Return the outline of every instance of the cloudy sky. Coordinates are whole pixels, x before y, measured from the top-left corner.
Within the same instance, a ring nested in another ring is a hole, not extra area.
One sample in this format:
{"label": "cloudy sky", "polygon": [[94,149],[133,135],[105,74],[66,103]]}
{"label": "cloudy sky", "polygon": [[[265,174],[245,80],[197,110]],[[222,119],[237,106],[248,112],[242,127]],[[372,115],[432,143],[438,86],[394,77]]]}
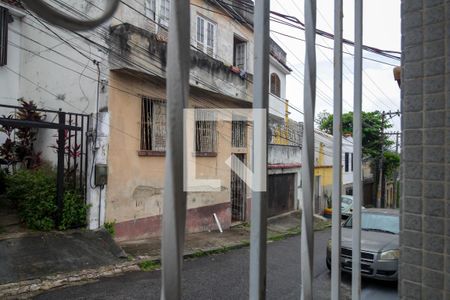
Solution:
{"label": "cloudy sky", "polygon": [[[400,91],[393,77],[392,65],[399,65],[399,61],[387,58],[364,51],[363,56],[378,60],[389,64],[384,64],[367,60],[363,60],[363,111],[381,110],[400,110]],[[364,2],[364,11],[363,44],[382,49],[400,51],[400,0],[373,0]],[[287,97],[291,104],[303,112],[303,87],[304,55],[305,42],[281,35],[275,31],[304,39],[304,31],[277,23],[271,22],[271,36],[287,53],[288,65],[294,70],[287,80]],[[333,83],[333,51],[322,47],[316,47],[317,52],[317,91],[316,114],[324,110],[332,113]],[[344,54],[344,80],[343,84],[344,112],[353,111],[353,56]],[[318,0],[317,5],[317,28],[333,33],[334,29],[334,0]],[[285,14],[296,16],[299,20],[304,21],[304,0],[271,0],[271,10]],[[344,0],[344,38],[354,40],[354,1]],[[324,46],[333,47],[333,41],[317,35],[316,43]],[[302,120],[302,115],[291,108],[292,118]],[[394,118],[395,130],[400,130],[400,118]],[[344,45],[344,51],[353,53],[353,47],[349,45]]]}

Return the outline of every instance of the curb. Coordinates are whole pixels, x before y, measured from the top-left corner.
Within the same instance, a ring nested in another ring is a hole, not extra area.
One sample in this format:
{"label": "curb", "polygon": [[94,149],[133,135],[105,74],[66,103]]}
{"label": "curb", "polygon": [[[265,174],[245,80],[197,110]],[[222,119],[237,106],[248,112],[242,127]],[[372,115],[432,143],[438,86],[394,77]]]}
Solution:
{"label": "curb", "polygon": [[93,281],[103,277],[110,277],[127,272],[140,270],[138,265],[139,261],[126,262],[108,266],[101,267],[96,269],[89,269],[73,272],[48,276],[38,279],[22,281],[0,285],[0,299],[25,299],[51,289],[56,288]]}

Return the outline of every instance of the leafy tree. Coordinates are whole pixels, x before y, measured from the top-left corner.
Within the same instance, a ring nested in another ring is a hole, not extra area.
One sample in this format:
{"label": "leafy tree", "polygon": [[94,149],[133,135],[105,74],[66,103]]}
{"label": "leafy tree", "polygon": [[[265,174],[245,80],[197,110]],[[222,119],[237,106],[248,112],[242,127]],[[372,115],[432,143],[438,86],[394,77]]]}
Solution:
{"label": "leafy tree", "polygon": [[393,179],[393,175],[395,170],[400,167],[400,158],[399,154],[396,153],[391,151],[386,151],[388,152],[384,152],[384,173],[387,179]]}
{"label": "leafy tree", "polygon": [[[381,158],[381,151],[382,141],[381,137],[382,115],[378,110],[373,112],[362,112],[362,135],[363,155],[368,158],[377,159]],[[319,128],[326,133],[333,134],[333,115],[324,111],[324,112],[319,113],[318,117],[319,121]],[[342,130],[344,135],[353,133],[353,112],[349,112],[342,115]],[[386,136],[383,137],[383,143],[386,149],[394,143]],[[385,121],[384,128],[387,129],[392,128],[392,124],[389,121]]]}

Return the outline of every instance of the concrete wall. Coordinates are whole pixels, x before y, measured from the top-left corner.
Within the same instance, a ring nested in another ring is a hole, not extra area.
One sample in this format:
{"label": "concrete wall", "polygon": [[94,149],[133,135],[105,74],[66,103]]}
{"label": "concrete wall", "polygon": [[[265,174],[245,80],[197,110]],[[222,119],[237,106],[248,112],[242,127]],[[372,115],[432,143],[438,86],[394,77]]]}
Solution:
{"label": "concrete wall", "polygon": [[450,113],[449,90],[450,50],[448,46],[450,41],[449,23],[450,2],[441,0],[403,0],[401,9],[402,23],[402,108],[403,114],[402,129],[401,201],[400,269],[399,286],[401,299],[450,299],[450,230],[450,186],[449,182],[450,174],[450,135]]}
{"label": "concrete wall", "polygon": [[301,147],[297,146],[281,145],[276,145],[272,144],[268,146],[268,164],[285,164],[287,165],[292,164],[298,164],[302,161],[301,158]]}

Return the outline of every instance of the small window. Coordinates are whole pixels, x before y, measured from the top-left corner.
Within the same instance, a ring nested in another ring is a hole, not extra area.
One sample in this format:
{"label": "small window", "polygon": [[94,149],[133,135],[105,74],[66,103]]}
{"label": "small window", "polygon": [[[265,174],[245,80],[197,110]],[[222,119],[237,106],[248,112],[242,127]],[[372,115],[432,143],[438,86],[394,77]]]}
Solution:
{"label": "small window", "polygon": [[278,97],[281,97],[281,82],[279,77],[276,73],[272,73],[271,75],[270,82],[270,92],[274,95]]}
{"label": "small window", "polygon": [[197,16],[197,48],[211,56],[215,55],[215,43],[216,25],[208,20],[200,16]]}
{"label": "small window", "polygon": [[170,16],[170,0],[160,0],[160,18],[159,23],[164,26],[168,28]]}
{"label": "small window", "polygon": [[349,166],[350,160],[349,162],[350,154],[349,152],[345,152],[345,172],[349,172]]}
{"label": "small window", "polygon": [[241,148],[247,146],[247,122],[242,120],[233,120],[232,123],[232,147],[237,147]]}
{"label": "small window", "polygon": [[241,69],[245,70],[247,66],[246,65],[247,46],[247,42],[235,36],[234,39],[234,54],[233,65],[238,67]]}
{"label": "small window", "polygon": [[3,7],[0,7],[0,66],[3,66],[7,64],[7,58],[8,36],[8,24],[10,20],[10,16],[8,11],[9,10]]}
{"label": "small window", "polygon": [[156,0],[145,0],[145,16],[151,19],[151,20],[155,20],[156,18]]}
{"label": "small window", "polygon": [[166,102],[162,100],[151,99],[143,96],[141,106],[141,150],[165,151],[166,139]]}
{"label": "small window", "polygon": [[217,145],[216,117],[214,112],[213,112],[200,109],[195,111],[196,137],[196,153],[216,153],[217,151],[216,147]]}

